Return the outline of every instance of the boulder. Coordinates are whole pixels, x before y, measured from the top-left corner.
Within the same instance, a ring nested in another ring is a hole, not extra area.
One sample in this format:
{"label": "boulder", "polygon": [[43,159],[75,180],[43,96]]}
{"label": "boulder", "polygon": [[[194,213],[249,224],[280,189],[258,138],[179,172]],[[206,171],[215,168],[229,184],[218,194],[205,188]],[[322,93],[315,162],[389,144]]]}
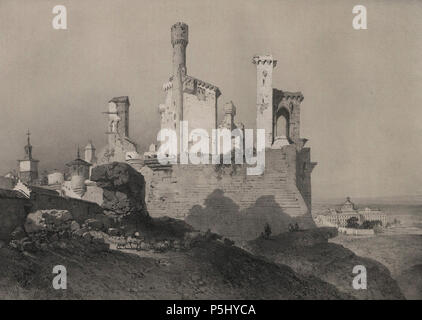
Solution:
{"label": "boulder", "polygon": [[129,165],[125,163],[113,162],[113,163],[101,165],[92,169],[91,180],[95,181],[98,187],[103,188],[103,202],[102,207],[106,210],[111,211],[119,215],[124,215],[135,214],[143,216],[148,216],[145,203],[145,180],[143,176]]}
{"label": "boulder", "polygon": [[41,210],[44,219],[47,224],[52,224],[56,226],[61,225],[68,221],[72,219],[72,216],[70,212],[66,210],[56,210],[52,209],[54,210]]}
{"label": "boulder", "polygon": [[24,226],[24,228],[27,233],[31,233],[38,232],[44,230],[46,230],[47,226],[44,219],[42,210],[40,210],[33,213],[28,214]]}
{"label": "boulder", "polygon": [[55,231],[69,228],[71,222],[72,216],[69,211],[65,210],[53,210],[39,210],[35,212],[28,214],[24,226],[24,228],[27,233],[31,233],[43,231]]}

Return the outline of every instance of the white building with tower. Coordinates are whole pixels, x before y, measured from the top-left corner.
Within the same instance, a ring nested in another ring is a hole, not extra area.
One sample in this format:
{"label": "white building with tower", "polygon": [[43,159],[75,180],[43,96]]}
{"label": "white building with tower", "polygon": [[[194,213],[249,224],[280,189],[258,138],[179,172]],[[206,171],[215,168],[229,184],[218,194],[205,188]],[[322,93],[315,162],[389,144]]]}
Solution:
{"label": "white building with tower", "polygon": [[38,184],[38,168],[39,160],[34,159],[32,155],[32,146],[30,142],[30,133],[28,129],[27,136],[27,143],[24,148],[25,152],[25,156],[22,160],[18,160],[18,176],[20,180],[24,183],[29,184]]}

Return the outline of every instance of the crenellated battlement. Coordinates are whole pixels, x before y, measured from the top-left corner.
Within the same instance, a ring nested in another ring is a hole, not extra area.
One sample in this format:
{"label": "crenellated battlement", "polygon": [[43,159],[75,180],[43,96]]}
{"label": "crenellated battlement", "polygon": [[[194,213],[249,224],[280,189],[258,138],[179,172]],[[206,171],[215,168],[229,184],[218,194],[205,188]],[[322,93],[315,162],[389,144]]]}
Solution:
{"label": "crenellated battlement", "polygon": [[171,42],[174,47],[177,44],[181,44],[185,46],[188,44],[188,25],[182,22],[176,22],[171,28]]}
{"label": "crenellated battlement", "polygon": [[[183,82],[184,86],[184,90],[194,92],[194,88],[200,88],[210,90],[215,92],[217,96],[221,96],[221,92],[220,89],[216,86],[207,82],[201,80],[188,75],[186,75]],[[169,81],[165,83],[164,83],[162,87],[165,92],[173,88],[173,77],[170,77]]]}
{"label": "crenellated battlement", "polygon": [[275,68],[277,64],[277,60],[276,60],[271,56],[273,55],[255,55],[252,60],[252,63],[255,64],[260,65],[258,64],[266,65],[264,64],[271,65]]}

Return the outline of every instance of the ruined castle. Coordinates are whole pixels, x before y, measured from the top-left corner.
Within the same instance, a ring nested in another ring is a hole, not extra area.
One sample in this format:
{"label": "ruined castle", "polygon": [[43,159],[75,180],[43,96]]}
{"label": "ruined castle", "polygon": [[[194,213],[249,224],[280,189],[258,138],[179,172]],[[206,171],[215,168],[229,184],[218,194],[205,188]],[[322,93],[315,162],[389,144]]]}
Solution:
{"label": "ruined castle", "polygon": [[[159,162],[156,155],[157,148],[153,143],[148,151],[142,154],[129,135],[129,97],[117,97],[110,100],[106,114],[108,121],[106,133],[109,143],[96,154],[94,146],[90,142],[85,149],[85,160],[80,159],[79,152],[76,159],[67,165],[71,170],[71,178],[67,182],[59,172],[49,174],[49,188],[56,186],[57,191],[68,196],[95,202],[101,205],[102,191],[89,181],[89,173],[92,167],[116,161],[128,163],[145,177],[145,200],[149,214],[153,217],[168,216],[179,219],[183,219],[196,228],[216,232],[236,240],[254,239],[263,231],[266,224],[270,225],[273,233],[286,232],[290,224],[297,223],[302,229],[315,227],[311,214],[311,173],[316,164],[310,160],[310,148],[304,146],[308,140],[300,137],[300,108],[304,98],[301,92],[288,92],[273,87],[272,75],[278,62],[270,55],[258,55],[251,58],[256,71],[256,129],[265,129],[265,169],[263,174],[254,176],[246,174],[247,165],[231,164],[172,164],[164,165]],[[171,28],[172,62],[172,73],[163,86],[165,101],[157,107],[161,117],[161,128],[173,129],[180,135],[180,121],[188,121],[190,129],[201,128],[212,134],[213,129],[221,128],[245,130],[243,124],[235,121],[237,110],[233,101],[227,101],[220,111],[218,102],[221,92],[217,86],[189,75],[186,60],[186,51],[189,41],[188,25],[176,22]],[[22,170],[26,170],[25,176],[35,177],[36,161],[32,159],[31,148],[27,147],[26,156],[21,163]],[[218,116],[222,111],[224,119],[218,124]]]}

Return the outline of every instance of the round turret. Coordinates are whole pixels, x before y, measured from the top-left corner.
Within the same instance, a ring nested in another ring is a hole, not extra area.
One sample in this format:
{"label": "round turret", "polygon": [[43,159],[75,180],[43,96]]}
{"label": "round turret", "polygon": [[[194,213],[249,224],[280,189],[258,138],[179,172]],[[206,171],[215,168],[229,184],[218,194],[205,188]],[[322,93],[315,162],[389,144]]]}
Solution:
{"label": "round turret", "polygon": [[179,127],[180,122],[183,118],[183,84],[186,74],[187,76],[186,59],[186,49],[188,42],[188,26],[185,24],[180,22],[173,25],[171,29],[171,41],[173,48],[173,55],[172,64],[173,68],[172,77],[172,102],[175,108],[174,128],[176,129],[176,132],[180,132]]}
{"label": "round turret", "polygon": [[188,43],[188,25],[184,23],[180,22],[178,22],[171,27],[171,42],[173,46],[174,46],[179,43],[180,43],[186,46]]}
{"label": "round turret", "polygon": [[77,153],[77,158],[67,164],[71,178],[71,187],[73,191],[77,194],[81,196],[85,193],[86,187],[85,181],[89,178],[89,173],[91,164],[85,161],[80,158],[79,147]]}
{"label": "round turret", "polygon": [[71,187],[73,191],[77,194],[81,196],[85,193],[86,190],[85,177],[81,175],[73,175],[71,178]]}

